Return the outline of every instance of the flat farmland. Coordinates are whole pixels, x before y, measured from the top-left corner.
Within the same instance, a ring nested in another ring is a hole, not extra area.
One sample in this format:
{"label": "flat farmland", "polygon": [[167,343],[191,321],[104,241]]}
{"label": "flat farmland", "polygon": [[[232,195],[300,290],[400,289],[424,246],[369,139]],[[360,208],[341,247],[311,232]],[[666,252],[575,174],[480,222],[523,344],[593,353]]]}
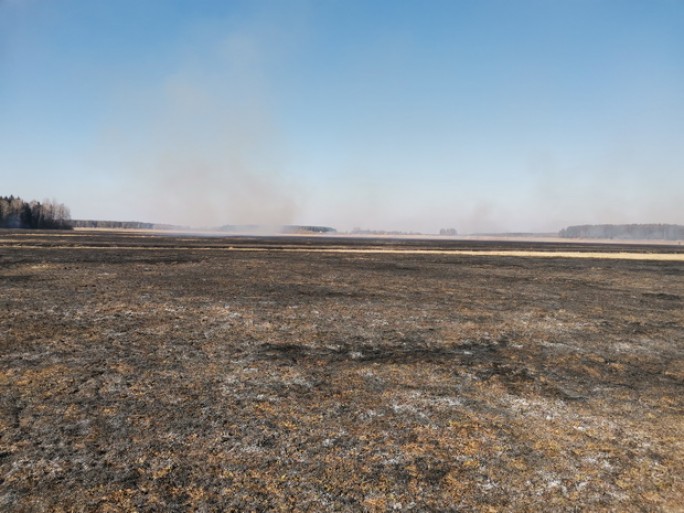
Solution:
{"label": "flat farmland", "polygon": [[678,512],[684,510],[684,250],[681,246],[285,237],[191,237],[98,232],[57,233],[0,231],[0,511],[22,512],[247,511],[463,512]]}

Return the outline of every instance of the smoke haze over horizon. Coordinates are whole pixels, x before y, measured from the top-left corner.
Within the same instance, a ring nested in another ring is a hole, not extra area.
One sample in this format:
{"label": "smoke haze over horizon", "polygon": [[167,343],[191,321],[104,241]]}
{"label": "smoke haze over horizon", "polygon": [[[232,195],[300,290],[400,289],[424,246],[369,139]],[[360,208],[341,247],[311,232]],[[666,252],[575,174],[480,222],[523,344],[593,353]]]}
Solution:
{"label": "smoke haze over horizon", "polygon": [[666,0],[613,2],[475,1],[396,2],[314,1],[87,2],[83,0],[0,0],[0,193],[32,198],[55,197],[70,207],[74,218],[115,219],[198,226],[231,224],[312,225],[435,233],[454,226],[459,232],[554,231],[569,225],[607,223],[684,223],[684,207],[680,199],[684,179],[684,3]]}

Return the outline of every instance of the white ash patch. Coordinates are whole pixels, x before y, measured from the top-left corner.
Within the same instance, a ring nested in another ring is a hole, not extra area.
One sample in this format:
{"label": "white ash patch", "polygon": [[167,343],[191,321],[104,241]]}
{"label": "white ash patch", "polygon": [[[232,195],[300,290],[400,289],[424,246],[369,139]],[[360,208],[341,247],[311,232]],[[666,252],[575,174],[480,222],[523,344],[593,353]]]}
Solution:
{"label": "white ash patch", "polygon": [[438,406],[445,406],[448,408],[461,407],[465,405],[462,399],[458,397],[443,396],[433,397],[433,398],[429,399],[430,402]]}
{"label": "white ash patch", "polygon": [[357,418],[361,421],[369,421],[375,418],[384,417],[384,413],[380,411],[378,411],[374,409],[369,409],[359,414]]}
{"label": "white ash patch", "polygon": [[531,416],[543,419],[549,421],[559,419],[566,421],[571,419],[577,421],[578,416],[570,411],[566,403],[559,399],[552,400],[541,398],[525,398],[509,394],[503,394],[499,399],[500,403],[512,412],[527,417]]}
{"label": "white ash patch", "polygon": [[304,376],[300,374],[294,374],[296,375],[286,377],[279,382],[287,386],[293,386],[291,385],[300,386],[309,389],[313,388],[314,384],[308,379]]}
{"label": "white ash patch", "polygon": [[401,416],[405,416],[409,415],[421,420],[427,423],[430,423],[430,417],[424,412],[415,407],[416,406],[410,404],[392,403],[390,406],[391,410],[397,415]]}

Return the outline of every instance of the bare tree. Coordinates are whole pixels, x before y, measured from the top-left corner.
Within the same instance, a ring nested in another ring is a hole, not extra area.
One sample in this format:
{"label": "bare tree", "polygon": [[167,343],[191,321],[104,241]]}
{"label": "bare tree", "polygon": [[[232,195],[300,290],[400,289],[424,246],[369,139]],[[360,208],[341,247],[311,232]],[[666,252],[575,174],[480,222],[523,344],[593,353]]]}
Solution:
{"label": "bare tree", "polygon": [[8,197],[0,197],[0,227],[8,228],[59,229],[71,229],[69,209],[64,205],[59,203],[55,200],[44,200],[43,203],[36,201],[25,202],[21,198],[10,196]]}

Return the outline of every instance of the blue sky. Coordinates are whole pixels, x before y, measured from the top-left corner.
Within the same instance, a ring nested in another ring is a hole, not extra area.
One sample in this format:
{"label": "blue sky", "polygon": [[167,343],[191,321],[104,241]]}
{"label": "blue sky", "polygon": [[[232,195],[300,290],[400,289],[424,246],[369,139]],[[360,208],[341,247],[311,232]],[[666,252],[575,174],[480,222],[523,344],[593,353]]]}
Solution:
{"label": "blue sky", "polygon": [[70,206],[74,218],[124,219],[197,225],[236,223],[290,223],[433,232],[455,226],[461,233],[483,231],[553,231],[570,224],[613,222],[684,222],[684,2],[679,0],[361,1],[347,0],[269,1],[0,0],[0,193],[38,199],[54,197]]}

